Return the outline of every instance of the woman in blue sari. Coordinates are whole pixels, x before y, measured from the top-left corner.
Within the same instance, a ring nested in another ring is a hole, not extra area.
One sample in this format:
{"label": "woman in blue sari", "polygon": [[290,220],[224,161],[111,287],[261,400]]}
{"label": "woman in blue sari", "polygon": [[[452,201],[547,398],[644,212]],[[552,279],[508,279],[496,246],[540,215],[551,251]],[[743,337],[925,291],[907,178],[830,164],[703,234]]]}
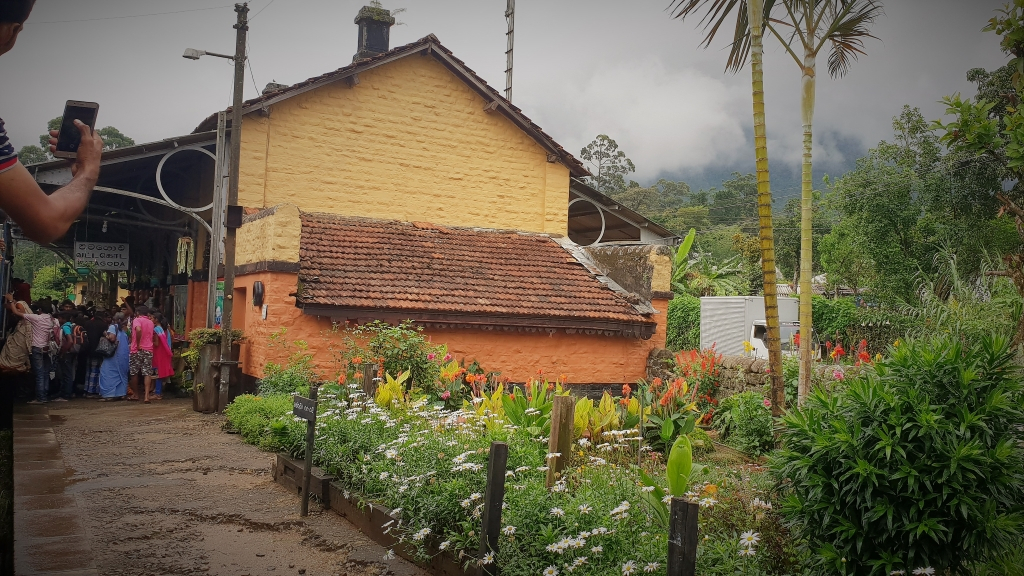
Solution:
{"label": "woman in blue sari", "polygon": [[100,369],[100,379],[99,383],[100,393],[102,397],[101,401],[123,400],[127,393],[129,365],[129,342],[128,337],[124,330],[126,319],[123,313],[118,313],[113,316],[113,321],[104,336],[109,340],[117,342],[117,349],[113,355],[103,359]]}

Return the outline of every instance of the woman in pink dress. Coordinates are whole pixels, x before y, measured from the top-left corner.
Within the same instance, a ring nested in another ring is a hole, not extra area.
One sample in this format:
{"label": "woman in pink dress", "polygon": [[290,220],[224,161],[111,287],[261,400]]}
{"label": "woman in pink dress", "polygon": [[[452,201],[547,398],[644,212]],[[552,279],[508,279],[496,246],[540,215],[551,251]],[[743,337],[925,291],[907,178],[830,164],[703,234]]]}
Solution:
{"label": "woman in pink dress", "polygon": [[173,353],[171,347],[171,332],[163,315],[158,312],[152,312],[150,316],[155,326],[154,333],[154,370],[156,371],[155,398],[162,399],[162,386],[165,381],[175,374],[172,363]]}

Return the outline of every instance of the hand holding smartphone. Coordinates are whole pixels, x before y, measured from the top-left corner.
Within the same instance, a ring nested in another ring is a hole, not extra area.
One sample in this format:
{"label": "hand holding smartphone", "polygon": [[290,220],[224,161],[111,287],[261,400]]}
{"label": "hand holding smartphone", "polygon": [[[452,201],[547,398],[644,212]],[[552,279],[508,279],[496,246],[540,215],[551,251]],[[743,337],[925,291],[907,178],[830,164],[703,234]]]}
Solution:
{"label": "hand holding smartphone", "polygon": [[59,158],[73,159],[77,158],[78,149],[81,142],[81,132],[73,122],[77,119],[94,131],[98,113],[98,103],[68,100],[65,107],[61,125],[58,133],[56,146],[52,156]]}

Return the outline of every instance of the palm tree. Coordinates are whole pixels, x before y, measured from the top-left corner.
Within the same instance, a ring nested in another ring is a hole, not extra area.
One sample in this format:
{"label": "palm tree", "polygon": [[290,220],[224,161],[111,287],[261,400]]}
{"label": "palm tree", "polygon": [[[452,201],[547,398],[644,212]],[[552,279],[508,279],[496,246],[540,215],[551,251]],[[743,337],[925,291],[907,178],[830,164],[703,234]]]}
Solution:
{"label": "palm tree", "polygon": [[[828,61],[828,73],[834,78],[844,76],[859,54],[864,54],[864,39],[873,37],[867,28],[882,12],[882,5],[876,0],[781,0],[780,4],[785,10],[787,20],[769,20],[768,27],[802,71],[801,111],[803,131],[803,156],[802,169],[800,279],[799,285],[800,301],[799,319],[802,332],[809,335],[812,327],[812,221],[813,199],[812,159],[812,132],[816,87],[816,59],[821,50],[828,44],[831,48]],[[802,404],[810,390],[812,363],[811,337],[801,338],[798,403]],[[780,28],[789,32],[788,39],[780,32]]]}
{"label": "palm tree", "polygon": [[[800,323],[802,332],[810,334],[812,326],[812,220],[813,198],[812,160],[812,133],[816,86],[816,57],[826,45],[830,46],[828,69],[832,78],[844,76],[857,56],[864,53],[864,39],[873,37],[867,28],[883,11],[879,0],[765,0],[762,25],[775,36],[802,71],[801,105],[803,133],[803,151],[801,205],[800,302]],[[674,0],[675,16],[682,17],[706,7],[707,11],[702,23],[707,32],[704,44],[708,45],[733,8],[746,4],[748,14],[739,13],[727,67],[734,70],[742,66],[753,47],[755,26],[748,26],[744,20],[752,22],[757,13],[753,5],[756,0]],[[811,337],[801,339],[798,397],[801,403],[809,392],[812,366]],[[785,20],[769,17],[775,7],[785,12]]]}
{"label": "palm tree", "polygon": [[763,54],[762,36],[765,22],[764,16],[770,13],[776,0],[673,0],[669,7],[675,18],[684,19],[706,8],[706,13],[700,24],[707,32],[704,42],[705,47],[709,46],[716,33],[734,9],[738,7],[732,45],[726,67],[728,71],[739,72],[749,56],[751,63],[753,113],[758,199],[759,231],[766,324],[766,344],[768,348],[773,416],[780,416],[786,405],[782,365],[777,298],[774,241],[772,221],[772,201],[767,147],[762,58]]}

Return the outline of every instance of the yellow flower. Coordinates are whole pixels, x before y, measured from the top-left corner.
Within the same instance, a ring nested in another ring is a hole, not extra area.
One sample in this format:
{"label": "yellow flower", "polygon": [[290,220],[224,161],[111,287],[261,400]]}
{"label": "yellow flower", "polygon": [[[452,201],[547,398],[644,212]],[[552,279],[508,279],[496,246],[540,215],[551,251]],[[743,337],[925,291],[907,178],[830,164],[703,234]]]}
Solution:
{"label": "yellow flower", "polygon": [[743,348],[745,353],[750,353],[753,349],[753,347],[749,341],[744,341],[743,344]]}
{"label": "yellow flower", "polygon": [[901,346],[900,345],[900,340],[898,339],[896,339],[893,344],[893,348]]}
{"label": "yellow flower", "polygon": [[883,360],[883,356],[879,353],[878,352],[875,356],[875,361],[878,362],[882,361]]}

